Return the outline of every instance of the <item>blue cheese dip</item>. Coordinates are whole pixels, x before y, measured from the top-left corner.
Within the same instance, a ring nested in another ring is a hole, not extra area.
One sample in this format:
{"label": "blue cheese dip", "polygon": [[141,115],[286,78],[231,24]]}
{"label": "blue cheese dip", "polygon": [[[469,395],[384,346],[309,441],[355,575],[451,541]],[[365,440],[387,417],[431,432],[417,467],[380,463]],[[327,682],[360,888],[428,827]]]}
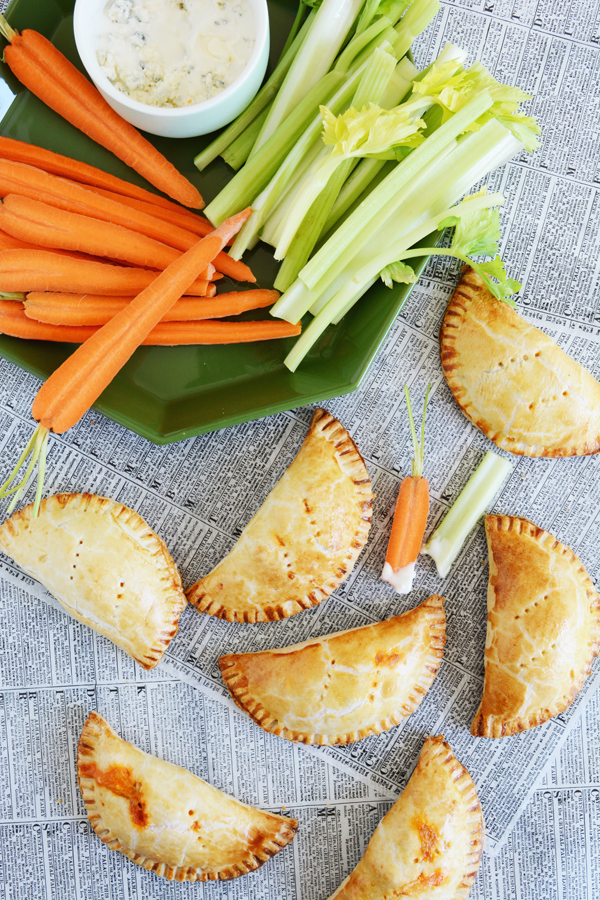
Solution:
{"label": "blue cheese dip", "polygon": [[248,0],[114,0],[105,7],[97,45],[97,58],[103,72],[115,87],[137,102],[160,107],[183,107],[205,101],[228,87],[242,72],[251,56],[255,40],[255,23],[252,9]]}

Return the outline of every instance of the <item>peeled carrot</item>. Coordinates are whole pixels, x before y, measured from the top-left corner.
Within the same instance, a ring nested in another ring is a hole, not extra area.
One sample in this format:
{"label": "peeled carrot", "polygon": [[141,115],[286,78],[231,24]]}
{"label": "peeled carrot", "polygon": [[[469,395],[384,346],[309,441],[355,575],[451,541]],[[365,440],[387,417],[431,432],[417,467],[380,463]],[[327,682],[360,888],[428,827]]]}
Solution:
{"label": "peeled carrot", "polygon": [[404,388],[415,455],[411,467],[411,476],[405,477],[401,483],[395,509],[393,522],[382,575],[382,579],[393,585],[398,593],[410,593],[414,576],[414,566],[420,550],[426,525],[429,508],[429,483],[422,475],[424,451],[424,436],[425,416],[430,387],[429,384],[425,398],[421,430],[421,441],[419,445],[414,424],[408,389]]}
{"label": "peeled carrot", "polygon": [[[109,221],[103,221],[88,215],[81,215],[17,194],[7,194],[0,204],[0,228],[14,236],[49,248],[74,250],[130,263],[137,266],[159,269],[164,269],[182,255],[180,251],[146,235]],[[221,270],[235,278],[247,276],[248,280],[256,281],[248,267],[221,253],[217,255]],[[210,278],[214,271],[212,267],[199,277]],[[198,240],[194,234],[190,240],[192,247]]]}
{"label": "peeled carrot", "polygon": [[[157,276],[157,271],[121,266],[79,258],[74,254],[61,253],[48,250],[9,249],[0,252],[0,292],[61,291],[127,296],[135,295],[152,283]],[[187,290],[188,295],[206,296],[211,282],[198,278]]]}
{"label": "peeled carrot", "polygon": [[19,34],[1,17],[0,30],[10,43],[4,50],[4,59],[15,75],[27,88],[55,111],[94,140],[111,151],[160,190],[187,206],[198,208],[203,206],[202,197],[194,186],[158,151],[137,130],[118,115],[86,77],[76,69],[52,43],[36,31],[28,29]]}
{"label": "peeled carrot", "polygon": [[129,304],[102,327],[65,361],[48,379],[38,392],[31,413],[43,429],[51,429],[56,433],[63,433],[74,425],[89,408],[150,332],[217,254],[231,237],[238,232],[251,213],[249,208],[224,222],[209,235],[199,240],[196,246],[178,258]]}
{"label": "peeled carrot", "polygon": [[[28,317],[40,322],[59,325],[78,326],[94,326],[106,324],[118,311],[128,305],[134,297],[121,297],[87,294],[54,293],[48,292],[30,292],[25,299],[25,312]],[[220,318],[237,315],[244,311],[270,306],[277,300],[279,295],[277,291],[261,290],[225,293],[211,299],[188,297],[181,297],[161,321],[193,321]],[[207,297],[214,296],[209,293]]]}
{"label": "peeled carrot", "polygon": [[[130,229],[183,252],[194,246],[198,238],[197,232],[154,215],[160,208],[144,204],[150,212],[129,205],[116,195],[106,196],[109,192],[92,190],[67,179],[56,177],[39,168],[0,158],[0,197],[15,194],[71,212],[89,216]],[[221,251],[214,262],[218,270],[239,281],[256,281],[251,271],[244,263],[234,260]],[[203,237],[214,229],[207,221],[206,228],[201,231]],[[165,211],[167,218],[171,214]]]}
{"label": "peeled carrot", "polygon": [[[182,208],[178,208],[172,203],[173,209],[160,206],[142,199],[126,196],[109,189],[92,186],[87,187],[100,195],[146,213],[169,223],[188,230],[199,236],[205,236],[214,230],[214,226],[209,221]],[[70,179],[76,183],[76,179]]]}
{"label": "peeled carrot", "polygon": [[209,224],[207,220],[167,199],[88,164],[62,155],[38,146],[14,139],[0,136],[0,157],[38,167],[52,174],[64,177],[86,185],[108,190],[116,194],[146,202],[198,222]]}
{"label": "peeled carrot", "polygon": [[[264,321],[235,322],[210,320],[194,321],[161,322],[153,327],[141,344],[156,346],[171,346],[225,344],[268,340],[299,335],[301,326],[278,320],[269,319]],[[12,304],[16,309],[4,313],[4,307],[0,305],[0,333],[21,338],[58,342],[83,344],[100,331],[101,327],[87,326],[71,326],[47,324],[28,318],[18,304],[13,301],[0,301],[3,304]]]}

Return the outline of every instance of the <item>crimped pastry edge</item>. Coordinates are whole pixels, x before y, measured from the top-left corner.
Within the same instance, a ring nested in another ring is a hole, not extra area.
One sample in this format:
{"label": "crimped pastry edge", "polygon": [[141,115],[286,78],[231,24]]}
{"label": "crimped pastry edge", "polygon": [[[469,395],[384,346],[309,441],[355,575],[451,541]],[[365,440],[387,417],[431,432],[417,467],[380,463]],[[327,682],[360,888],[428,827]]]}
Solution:
{"label": "crimped pastry edge", "polygon": [[356,445],[344,427],[326,410],[317,407],[313,415],[309,429],[302,446],[314,435],[320,433],[335,446],[337,460],[342,472],[353,481],[361,511],[358,527],[351,541],[349,550],[341,566],[320,586],[313,589],[309,594],[296,600],[264,607],[260,610],[245,610],[241,612],[223,604],[203,590],[203,583],[210,573],[187,589],[186,594],[188,602],[200,611],[231,622],[255,623],[281,620],[318,605],[324,600],[348,577],[368,537],[371,520],[373,495],[371,491],[371,484],[365,462]]}
{"label": "crimped pastry edge", "polygon": [[84,725],[79,739],[77,751],[77,775],[88,818],[93,829],[98,836],[110,849],[119,851],[141,867],[171,881],[200,881],[229,880],[248,873],[259,868],[293,839],[297,830],[297,820],[290,819],[283,823],[280,831],[260,848],[249,854],[247,859],[226,868],[207,872],[197,868],[182,866],[174,867],[155,859],[143,856],[124,846],[111,830],[109,823],[103,821],[101,808],[96,805],[95,788],[96,784],[93,778],[82,776],[80,772],[81,764],[93,758],[101,735],[106,732],[122,740],[96,711],[90,713]]}
{"label": "crimped pastry edge", "polygon": [[[41,500],[39,513],[41,517],[46,511],[51,513],[52,507],[57,506],[63,509],[68,506],[83,508],[84,512],[91,510],[110,515],[124,524],[135,534],[136,539],[154,558],[160,582],[164,584],[165,596],[168,607],[162,629],[143,657],[131,657],[147,671],[158,664],[170,642],[177,632],[180,613],[187,606],[182,588],[180,574],[165,544],[138,513],[123,504],[111,499],[85,492],[83,493],[60,493]],[[19,529],[27,529],[33,513],[33,503],[14,513],[0,527],[0,547],[10,556],[6,537],[18,537]]]}
{"label": "crimped pastry edge", "polygon": [[[245,674],[238,666],[239,657],[258,654],[230,654],[220,657],[218,662],[223,680],[237,706],[252,718],[254,722],[266,731],[293,742],[325,746],[346,745],[389,730],[413,713],[428,691],[440,667],[443,655],[446,619],[443,607],[444,599],[441,595],[432,595],[416,608],[393,618],[400,618],[408,613],[421,609],[425,610],[430,627],[430,644],[423,668],[405,703],[391,715],[369,726],[353,732],[318,734],[289,729],[281,724],[259,701],[253,700]],[[293,649],[289,647],[259,652],[263,654]],[[338,632],[315,640],[325,640],[335,637]],[[349,631],[359,631],[364,626]]]}
{"label": "crimped pastry edge", "polygon": [[455,893],[453,900],[463,900],[469,893],[478,871],[485,839],[485,825],[481,806],[474,783],[467,769],[459,761],[442,735],[425,739],[419,760],[425,764],[429,761],[442,765],[459,791],[467,812],[466,827],[469,836],[468,845],[469,849],[465,861],[465,870],[462,880]]}
{"label": "crimped pastry edge", "polygon": [[542,724],[565,710],[580,692],[586,679],[590,673],[593,661],[600,651],[600,598],[587,571],[572,549],[558,541],[553,535],[526,519],[518,517],[497,514],[485,516],[486,536],[488,540],[488,553],[491,554],[489,533],[493,527],[498,531],[513,531],[520,534],[526,534],[547,550],[553,550],[564,556],[573,564],[576,574],[590,601],[590,613],[594,616],[588,645],[589,651],[587,657],[582,661],[579,678],[570,692],[557,699],[551,706],[533,711],[527,716],[521,716],[511,719],[496,715],[482,716],[481,711],[481,701],[471,725],[471,734],[478,737],[497,738],[514,735]]}
{"label": "crimped pastry edge", "polygon": [[[441,366],[447,383],[456,403],[464,414],[480,431],[500,448],[515,455],[532,457],[557,458],[590,455],[600,452],[600,435],[594,447],[583,446],[549,449],[541,445],[533,445],[509,439],[491,429],[486,421],[481,418],[470,402],[464,399],[467,392],[461,381],[454,376],[458,365],[454,362],[456,354],[455,344],[462,319],[467,315],[467,308],[464,301],[468,302],[483,290],[487,290],[482,279],[469,267],[465,267],[461,278],[448,304],[439,334]],[[501,303],[497,300],[490,294],[490,302]]]}

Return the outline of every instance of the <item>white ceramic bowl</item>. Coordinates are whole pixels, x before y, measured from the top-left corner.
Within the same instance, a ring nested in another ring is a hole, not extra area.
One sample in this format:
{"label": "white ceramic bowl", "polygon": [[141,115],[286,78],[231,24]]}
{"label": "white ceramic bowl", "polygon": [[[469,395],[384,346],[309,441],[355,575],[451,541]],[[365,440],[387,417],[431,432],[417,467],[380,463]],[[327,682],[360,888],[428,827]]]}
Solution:
{"label": "white ceramic bowl", "polygon": [[253,11],[256,28],[255,46],[247,65],[239,77],[220,93],[203,102],[180,108],[164,108],[151,106],[131,99],[115,87],[102,72],[96,56],[98,25],[103,10],[112,0],[76,0],[74,12],[74,35],[80,57],[90,77],[109,105],[125,119],[139,129],[158,135],[175,138],[185,138],[209,133],[229,123],[244,110],[257,92],[264,77],[269,55],[269,26],[266,0],[249,0]]}

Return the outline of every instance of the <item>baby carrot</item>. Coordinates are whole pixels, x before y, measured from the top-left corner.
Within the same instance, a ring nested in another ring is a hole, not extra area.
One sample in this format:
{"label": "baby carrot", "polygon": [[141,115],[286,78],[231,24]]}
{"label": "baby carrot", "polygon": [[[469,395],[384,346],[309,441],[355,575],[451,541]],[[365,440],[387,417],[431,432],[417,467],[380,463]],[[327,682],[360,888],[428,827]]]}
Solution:
{"label": "baby carrot", "polygon": [[0,17],[0,30],[10,43],[4,50],[4,59],[15,75],[27,88],[55,111],[98,143],[110,150],[160,190],[187,206],[202,208],[203,202],[198,191],[152,144],[112,109],[93,85],[51,42],[34,30],[26,29],[20,34],[11,27],[4,17]]}
{"label": "baby carrot", "polygon": [[[61,251],[18,249],[0,250],[0,292],[61,291],[127,296],[135,295],[152,283],[159,273],[150,270],[116,265],[84,258],[80,254]],[[195,296],[206,296],[211,282],[198,278],[186,291]]]}
{"label": "baby carrot", "polygon": [[[158,346],[207,345],[262,341],[298,335],[301,327],[280,320],[268,319],[263,321],[250,321],[240,322],[207,320],[195,321],[160,322],[152,328],[141,343],[145,345]],[[102,329],[97,326],[70,326],[49,324],[28,318],[18,304],[13,301],[0,301],[0,333],[25,339],[83,344]],[[5,305],[15,307],[5,312]]]}
{"label": "baby carrot", "polygon": [[0,157],[38,167],[52,174],[64,177],[83,184],[100,188],[155,205],[179,215],[180,214],[198,222],[210,224],[205,219],[167,199],[88,164],[23,141],[0,136]]}
{"label": "baby carrot", "polygon": [[[80,326],[104,325],[134,298],[86,294],[39,292],[30,292],[25,299],[25,314],[36,321],[59,325]],[[213,290],[205,298],[181,297],[161,321],[190,321],[220,318],[237,315],[248,310],[261,308],[272,305],[278,298],[279,294],[275,291],[261,290],[225,293],[215,297],[216,288],[211,285]]]}
{"label": "baby carrot", "polygon": [[411,475],[404,478],[401,483],[395,508],[394,517],[383,570],[381,577],[395,588],[398,593],[409,593],[412,588],[416,560],[420,550],[426,525],[429,508],[429,483],[422,475],[424,452],[424,434],[426,409],[431,385],[428,385],[425,397],[421,429],[421,440],[419,445],[413,418],[408,388],[404,388],[411,433],[415,455],[411,465]]}
{"label": "baby carrot", "polygon": [[237,233],[252,211],[247,209],[225,222],[209,235],[199,240],[195,247],[179,257],[130,303],[72,354],[48,379],[39,391],[34,401],[32,412],[42,428],[51,429],[57,433],[63,433],[74,425],[89,408],[155,326],[182,295],[203,269],[208,266],[230,238]]}

